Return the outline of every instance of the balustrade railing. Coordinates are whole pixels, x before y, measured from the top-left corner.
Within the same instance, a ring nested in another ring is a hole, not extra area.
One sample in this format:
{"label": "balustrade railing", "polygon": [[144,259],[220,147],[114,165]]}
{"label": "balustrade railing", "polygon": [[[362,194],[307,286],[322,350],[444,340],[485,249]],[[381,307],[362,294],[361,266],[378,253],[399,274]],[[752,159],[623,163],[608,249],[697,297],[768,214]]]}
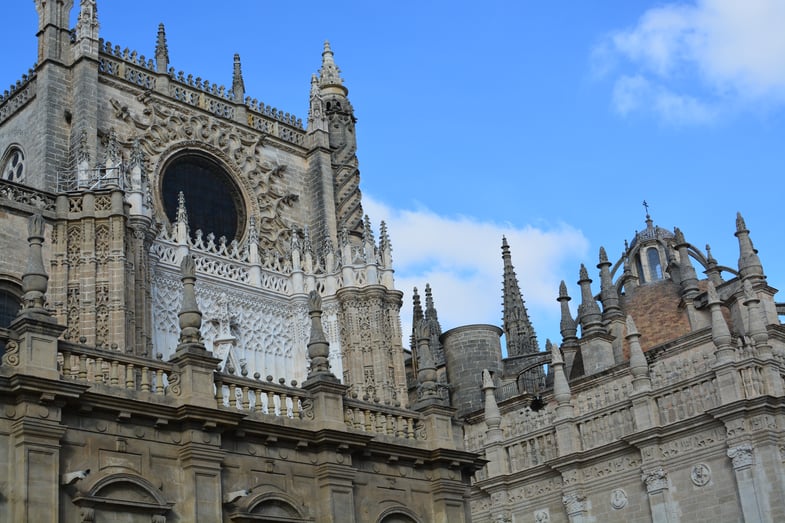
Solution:
{"label": "balustrade railing", "polygon": [[371,404],[351,399],[344,398],[344,421],[349,428],[365,432],[412,440],[426,440],[426,434],[418,413],[397,408]]}
{"label": "balustrade railing", "polygon": [[292,382],[291,387],[286,385],[282,377],[277,384],[272,381],[272,377],[268,376],[266,381],[260,380],[258,373],[254,379],[225,373],[217,372],[215,378],[216,403],[218,407],[226,407],[251,413],[258,413],[272,417],[280,417],[296,419],[313,419],[312,402],[308,393],[300,388],[296,388],[296,382]]}
{"label": "balustrade railing", "polygon": [[179,377],[169,363],[121,353],[117,351],[92,348],[84,346],[60,342],[58,353],[58,369],[64,379],[140,392],[146,392],[156,395],[179,395]]}

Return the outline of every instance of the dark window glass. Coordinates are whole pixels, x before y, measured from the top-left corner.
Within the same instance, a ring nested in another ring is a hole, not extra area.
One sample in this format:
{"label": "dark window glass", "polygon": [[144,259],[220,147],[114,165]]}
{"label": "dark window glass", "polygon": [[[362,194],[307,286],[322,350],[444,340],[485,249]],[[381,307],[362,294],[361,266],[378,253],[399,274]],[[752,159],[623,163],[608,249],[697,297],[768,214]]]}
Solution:
{"label": "dark window glass", "polygon": [[242,235],[242,227],[245,222],[244,209],[240,192],[227,173],[214,162],[199,156],[185,156],[174,160],[165,170],[162,187],[163,202],[168,219],[171,223],[175,222],[178,203],[178,195],[181,190],[184,194],[191,232],[201,229],[204,234],[213,233],[217,239],[224,235],[230,241]]}

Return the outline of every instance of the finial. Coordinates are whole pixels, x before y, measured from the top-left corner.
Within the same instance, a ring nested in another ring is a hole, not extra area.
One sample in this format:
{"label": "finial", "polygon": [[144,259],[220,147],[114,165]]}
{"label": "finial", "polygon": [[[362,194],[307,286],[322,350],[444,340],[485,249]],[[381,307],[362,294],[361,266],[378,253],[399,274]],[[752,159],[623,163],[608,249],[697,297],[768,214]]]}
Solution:
{"label": "finial", "polygon": [[324,45],[324,49],[322,55],[322,65],[319,72],[320,80],[320,87],[324,88],[329,87],[339,87],[345,96],[348,92],[347,90],[343,85],[343,80],[340,76],[340,70],[334,62],[334,55],[329,43],[329,41],[325,40]]}
{"label": "finial", "polygon": [[646,391],[651,389],[651,382],[647,362],[639,341],[640,335],[637,330],[636,326],[631,315],[626,315],[626,325],[627,333],[626,338],[629,344],[630,358],[630,368],[633,378],[633,388],[635,392],[639,392]]}
{"label": "finial", "polygon": [[561,299],[565,299],[570,300],[567,289],[566,284],[564,280],[561,280],[559,287],[559,298]]}
{"label": "finial", "polygon": [[642,203],[645,209],[646,215],[646,220],[647,228],[652,228],[653,222],[649,213],[649,205],[645,199]]}
{"label": "finial", "polygon": [[677,245],[685,243],[685,239],[683,233],[679,227],[675,227],[674,230],[674,243]]}
{"label": "finial", "polygon": [[322,301],[321,297],[317,291],[311,290],[308,297],[309,314],[311,321],[310,337],[307,346],[308,356],[311,362],[307,381],[319,380],[338,381],[330,370],[329,355],[329,345],[324,332],[321,319],[322,315]]}
{"label": "finial", "polygon": [[551,358],[551,364],[553,371],[553,392],[554,398],[557,402],[557,406],[556,411],[558,420],[573,416],[573,408],[571,404],[571,391],[564,370],[564,361],[560,349],[556,344],[552,344],[550,340],[546,340],[546,349],[550,352]]}
{"label": "finial", "polygon": [[183,297],[181,309],[179,313],[179,324],[181,331],[178,348],[193,345],[201,345],[202,341],[202,337],[200,331],[202,316],[197,303],[195,295],[196,265],[193,256],[189,253],[184,256],[181,263],[181,280],[183,284]]}
{"label": "finial", "polygon": [[178,205],[176,213],[176,222],[186,224],[188,224],[188,216],[186,208],[185,199],[183,191],[179,191],[178,196]]}
{"label": "finial", "polygon": [[745,278],[750,276],[761,279],[765,278],[762,265],[758,256],[757,251],[754,247],[744,220],[740,212],[738,212],[736,220],[736,231],[735,235],[738,239],[739,247],[739,255],[738,266],[740,277]]}
{"label": "finial", "polygon": [[234,56],[233,68],[232,91],[235,100],[239,102],[243,102],[245,95],[245,90],[240,59],[240,55],[236,53]]}
{"label": "finial", "polygon": [[581,281],[590,280],[587,269],[583,263],[581,263],[579,273],[579,278]]}
{"label": "finial", "polygon": [[156,68],[157,73],[166,73],[169,65],[169,61],[168,48],[164,23],[159,23],[155,50]]}
{"label": "finial", "polygon": [[43,263],[42,252],[42,246],[44,238],[44,220],[40,214],[33,214],[28,220],[28,260],[26,270],[22,277],[23,303],[22,308],[28,310],[48,315],[48,312],[44,309],[45,297],[48,285],[48,277]]}

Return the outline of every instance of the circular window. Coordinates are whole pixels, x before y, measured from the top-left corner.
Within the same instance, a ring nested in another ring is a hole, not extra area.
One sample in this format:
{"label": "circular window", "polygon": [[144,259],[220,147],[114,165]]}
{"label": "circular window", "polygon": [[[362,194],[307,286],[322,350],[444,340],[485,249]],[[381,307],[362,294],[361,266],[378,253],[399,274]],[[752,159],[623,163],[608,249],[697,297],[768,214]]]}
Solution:
{"label": "circular window", "polygon": [[240,190],[225,170],[214,161],[202,156],[192,154],[178,157],[171,161],[165,169],[162,182],[162,198],[166,214],[171,224],[176,221],[179,192],[184,195],[190,230],[201,229],[204,234],[213,233],[216,238],[226,237],[227,241],[240,238],[243,232],[246,215]]}

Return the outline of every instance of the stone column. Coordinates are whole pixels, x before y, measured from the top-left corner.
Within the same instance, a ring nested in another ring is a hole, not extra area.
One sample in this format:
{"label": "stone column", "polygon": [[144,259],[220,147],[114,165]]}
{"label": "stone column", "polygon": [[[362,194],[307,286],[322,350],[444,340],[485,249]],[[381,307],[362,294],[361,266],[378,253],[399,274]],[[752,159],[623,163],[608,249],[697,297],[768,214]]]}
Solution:
{"label": "stone column", "polygon": [[642,476],[642,480],[645,484],[650,506],[652,521],[660,523],[677,523],[679,520],[669,488],[669,481],[666,471],[661,467],[657,467],[652,469],[644,470]]}
{"label": "stone column", "polygon": [[573,491],[564,494],[562,500],[569,519],[570,523],[590,523],[588,505],[585,495],[578,491]]}
{"label": "stone column", "polygon": [[732,461],[740,503],[744,522],[772,522],[771,516],[761,497],[762,490],[758,491],[755,475],[755,459],[752,445],[747,442],[728,448],[727,455]]}

